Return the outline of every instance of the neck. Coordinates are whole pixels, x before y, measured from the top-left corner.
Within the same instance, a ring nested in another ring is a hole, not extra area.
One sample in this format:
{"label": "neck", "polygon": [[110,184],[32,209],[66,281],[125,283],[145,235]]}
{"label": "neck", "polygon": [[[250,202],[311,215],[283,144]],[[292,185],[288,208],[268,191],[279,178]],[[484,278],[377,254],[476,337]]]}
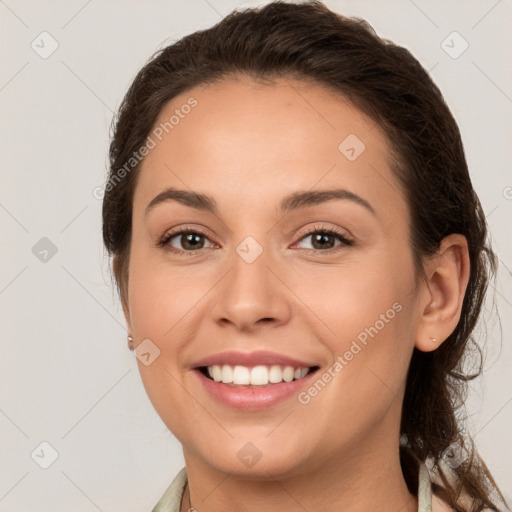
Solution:
{"label": "neck", "polygon": [[291,476],[274,478],[269,471],[259,479],[250,480],[238,478],[232,474],[226,474],[215,470],[184,451],[188,475],[188,486],[182,502],[182,511],[195,510],[199,512],[259,512],[263,510],[269,512],[322,510],[326,512],[348,510],[355,512],[374,510],[381,512],[416,512],[418,505],[417,497],[409,492],[402,473],[399,459],[398,438],[395,444],[377,442],[377,447],[369,446],[365,449],[351,450],[342,454],[335,454],[328,460],[314,467],[309,467],[301,473]]}

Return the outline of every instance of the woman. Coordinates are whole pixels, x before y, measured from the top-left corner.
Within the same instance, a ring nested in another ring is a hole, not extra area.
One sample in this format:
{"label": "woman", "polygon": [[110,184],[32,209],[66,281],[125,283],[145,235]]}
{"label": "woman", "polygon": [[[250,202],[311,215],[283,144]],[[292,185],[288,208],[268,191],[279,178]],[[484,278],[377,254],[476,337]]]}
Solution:
{"label": "woman", "polygon": [[496,259],[488,243],[485,217],[470,180],[459,130],[437,87],[409,51],[377,37],[367,22],[338,16],[318,1],[299,4],[276,2],[261,8],[232,13],[212,28],[189,35],[157,53],[137,75],[119,109],[110,150],[110,172],[103,204],[103,238],[110,253],[127,323],[131,348],[135,350],[144,387],[161,418],[181,443],[186,464],[154,508],[154,512],[243,510],[458,511],[499,510],[501,493],[457,421],[467,375],[462,371],[466,345],[476,324]]}

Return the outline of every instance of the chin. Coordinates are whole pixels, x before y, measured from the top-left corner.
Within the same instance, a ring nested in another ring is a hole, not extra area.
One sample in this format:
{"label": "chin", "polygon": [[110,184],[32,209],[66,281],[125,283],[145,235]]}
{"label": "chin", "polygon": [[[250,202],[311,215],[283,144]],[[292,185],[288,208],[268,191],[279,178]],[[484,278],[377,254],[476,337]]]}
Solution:
{"label": "chin", "polygon": [[232,440],[228,443],[218,445],[218,451],[209,449],[202,457],[205,463],[219,472],[244,480],[256,480],[269,481],[286,478],[301,473],[300,468],[306,466],[304,457],[298,458],[297,454],[304,454],[304,447],[293,447],[289,444],[285,447],[270,446],[267,439],[266,447],[259,448],[258,440],[241,442]]}

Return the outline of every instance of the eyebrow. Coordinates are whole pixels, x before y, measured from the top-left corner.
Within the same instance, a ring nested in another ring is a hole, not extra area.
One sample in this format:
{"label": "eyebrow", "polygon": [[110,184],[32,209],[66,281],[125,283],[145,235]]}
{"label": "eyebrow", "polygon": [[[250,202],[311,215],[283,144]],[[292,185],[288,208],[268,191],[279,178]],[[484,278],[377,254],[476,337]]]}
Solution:
{"label": "eyebrow", "polygon": [[[284,198],[280,205],[279,211],[283,214],[295,210],[327,202],[336,199],[349,200],[363,207],[376,216],[376,212],[369,202],[349,190],[337,188],[339,189],[331,189],[312,191],[301,191],[295,192]],[[156,205],[172,200],[189,207],[208,212],[218,215],[218,207],[216,201],[212,198],[204,194],[170,187],[166,189],[153,198],[146,208],[145,212],[146,216]]]}

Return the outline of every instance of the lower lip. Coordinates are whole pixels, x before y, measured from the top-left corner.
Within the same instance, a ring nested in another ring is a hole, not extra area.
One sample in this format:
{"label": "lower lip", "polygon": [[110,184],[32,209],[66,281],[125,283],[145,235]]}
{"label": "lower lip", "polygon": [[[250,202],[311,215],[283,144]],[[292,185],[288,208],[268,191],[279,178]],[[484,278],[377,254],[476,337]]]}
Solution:
{"label": "lower lip", "polygon": [[245,386],[234,386],[217,382],[206,377],[201,371],[196,369],[192,372],[197,375],[201,383],[210,394],[217,400],[227,406],[247,410],[255,410],[264,409],[275,405],[298,394],[305,386],[316,372],[311,372],[301,379],[288,382],[284,382],[262,386],[249,387]]}

